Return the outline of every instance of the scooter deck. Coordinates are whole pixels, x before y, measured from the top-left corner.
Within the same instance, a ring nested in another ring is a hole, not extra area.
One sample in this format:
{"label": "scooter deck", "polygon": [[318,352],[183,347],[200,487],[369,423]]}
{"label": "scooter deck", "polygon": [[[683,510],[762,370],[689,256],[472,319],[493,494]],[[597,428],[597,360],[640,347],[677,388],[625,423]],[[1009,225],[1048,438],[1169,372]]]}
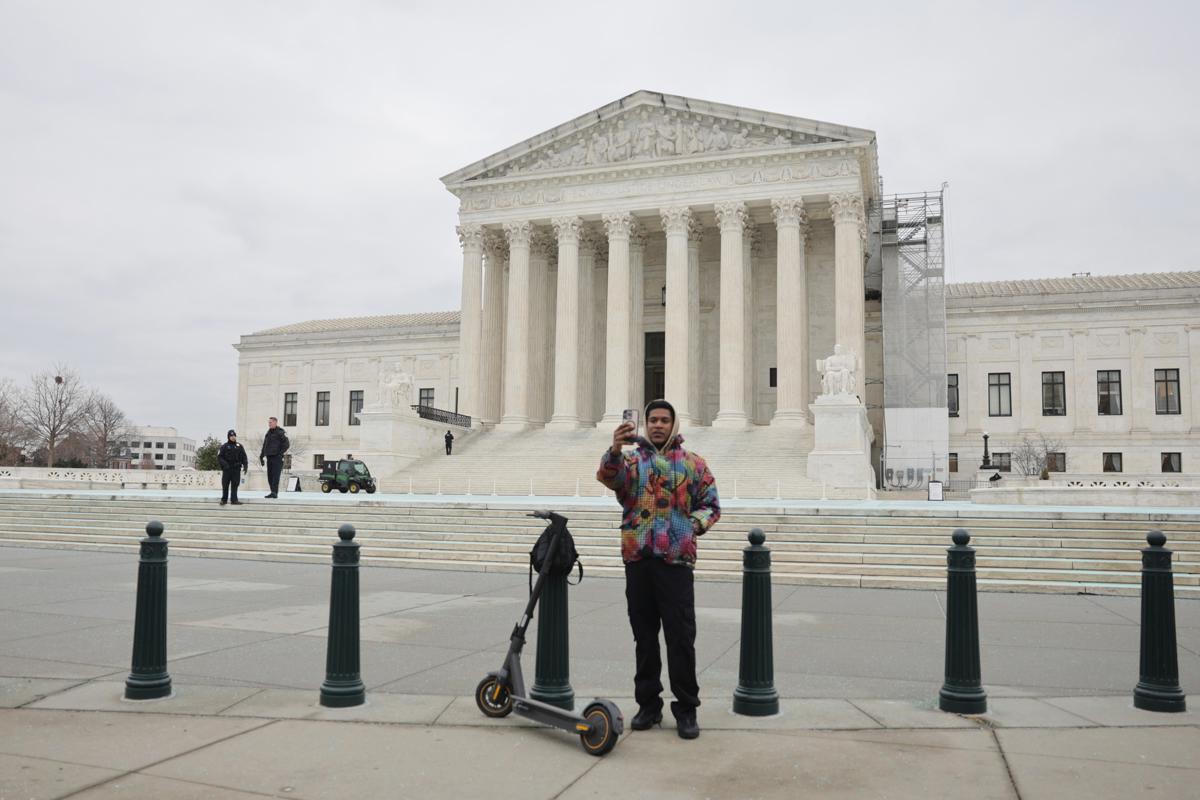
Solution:
{"label": "scooter deck", "polygon": [[513,696],[512,700],[514,713],[534,721],[574,733],[585,733],[592,731],[592,725],[583,716],[559,707],[529,698]]}

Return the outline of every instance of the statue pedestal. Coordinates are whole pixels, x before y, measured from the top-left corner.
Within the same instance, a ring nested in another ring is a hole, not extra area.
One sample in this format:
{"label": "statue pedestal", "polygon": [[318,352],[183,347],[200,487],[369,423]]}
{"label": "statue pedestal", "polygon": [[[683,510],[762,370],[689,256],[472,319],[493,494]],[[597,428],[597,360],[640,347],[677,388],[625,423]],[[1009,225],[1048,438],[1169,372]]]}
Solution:
{"label": "statue pedestal", "polygon": [[366,462],[373,475],[380,478],[390,477],[420,458],[444,448],[445,425],[423,419],[410,409],[382,408],[367,408],[358,413],[360,424],[360,437],[359,450],[354,454]]}
{"label": "statue pedestal", "polygon": [[827,487],[835,489],[849,489],[871,498],[875,498],[875,474],[870,462],[871,444],[873,434],[864,405],[853,395],[821,395],[810,406],[814,421],[814,448],[807,460],[807,477],[823,482]]}

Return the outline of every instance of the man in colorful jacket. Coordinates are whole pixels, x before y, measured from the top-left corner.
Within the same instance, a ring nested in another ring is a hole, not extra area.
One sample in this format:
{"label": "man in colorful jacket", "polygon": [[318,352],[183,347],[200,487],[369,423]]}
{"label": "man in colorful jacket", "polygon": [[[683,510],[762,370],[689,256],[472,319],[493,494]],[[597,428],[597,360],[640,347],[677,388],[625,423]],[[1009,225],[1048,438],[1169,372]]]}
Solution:
{"label": "man in colorful jacket", "polygon": [[[646,407],[646,438],[638,437],[635,423],[625,422],[615,430],[612,445],[602,458],[596,479],[614,492],[622,506],[621,545],[625,566],[627,607],[636,647],[635,695],[640,709],[630,722],[633,730],[645,730],[662,721],[661,660],[657,635],[661,624],[666,642],[670,684],[675,700],[671,707],[680,737],[691,740],[699,735],[696,710],[700,703],[696,675],[693,573],[697,550],[696,539],[721,517],[716,484],[703,459],[683,448],[674,409],[666,400],[655,400]],[[635,444],[637,449],[623,454],[622,445]]]}

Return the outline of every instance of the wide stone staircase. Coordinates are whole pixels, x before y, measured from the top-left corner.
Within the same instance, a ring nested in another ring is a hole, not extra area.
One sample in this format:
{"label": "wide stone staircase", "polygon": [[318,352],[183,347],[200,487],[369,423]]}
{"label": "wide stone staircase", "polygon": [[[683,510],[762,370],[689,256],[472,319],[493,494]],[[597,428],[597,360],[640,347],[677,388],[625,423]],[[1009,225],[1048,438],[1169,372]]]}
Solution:
{"label": "wide stone staircase", "polygon": [[[603,488],[594,478],[602,453],[611,443],[612,429],[594,428],[570,432],[535,430],[517,433],[492,430],[468,439],[448,457],[441,453],[423,459],[380,483],[384,492],[455,495],[602,496]],[[717,480],[722,497],[750,499],[816,499],[822,497],[822,484],[806,476],[807,456],[813,445],[811,431],[786,431],[766,426],[754,426],[746,431],[717,430],[705,427],[684,431],[685,447],[703,456]],[[851,496],[828,488],[825,497]],[[860,499],[865,492],[855,492],[852,499]]]}
{"label": "wide stone staircase", "polygon": [[[720,523],[701,540],[698,577],[717,580],[740,580],[742,550],[750,527],[762,527],[772,551],[773,578],[776,583],[888,588],[944,588],[946,553],[953,528],[966,527],[977,550],[979,585],[983,590],[1115,594],[1137,594],[1141,551],[1148,529],[1164,530],[1174,555],[1176,595],[1200,600],[1200,514],[1153,515],[1096,511],[998,510],[839,503],[781,508],[764,503],[761,508],[727,508]],[[311,497],[220,508],[213,497],[72,495],[68,493],[6,493],[0,496],[0,546],[84,549],[135,553],[148,519],[163,521],[172,555],[327,563],[339,524],[355,524],[365,565],[477,571],[524,571],[541,523],[524,515],[544,502],[530,498],[529,509],[513,502],[439,503],[432,498],[410,502],[373,498]],[[588,574],[620,574],[618,509],[592,504],[557,506],[567,517]]]}

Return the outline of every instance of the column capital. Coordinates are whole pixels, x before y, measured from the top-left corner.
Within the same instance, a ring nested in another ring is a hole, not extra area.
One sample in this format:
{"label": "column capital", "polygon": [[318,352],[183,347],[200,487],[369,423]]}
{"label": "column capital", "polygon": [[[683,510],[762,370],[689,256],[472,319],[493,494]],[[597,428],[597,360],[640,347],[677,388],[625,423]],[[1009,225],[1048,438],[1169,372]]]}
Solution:
{"label": "column capital", "polygon": [[748,223],[748,216],[747,209],[744,203],[739,201],[723,202],[715,204],[715,211],[718,223],[722,232],[740,232]]}
{"label": "column capital", "polygon": [[808,216],[802,197],[775,198],[770,203],[776,227],[793,226],[801,226],[802,228],[808,224]]}
{"label": "column capital", "polygon": [[831,215],[835,224],[854,224],[862,227],[865,218],[862,195],[858,193],[836,193],[829,196]]}
{"label": "column capital", "polygon": [[699,246],[703,240],[705,228],[703,224],[697,216],[693,214],[688,225],[688,235],[689,245]]}
{"label": "column capital", "polygon": [[579,238],[579,244],[581,252],[589,252],[596,255],[600,246],[605,241],[605,237],[593,227],[585,226],[581,227]]}
{"label": "column capital", "polygon": [[584,229],[582,219],[577,216],[554,217],[551,222],[557,236],[559,244],[573,241],[578,244]]}
{"label": "column capital", "polygon": [[508,247],[508,243],[504,235],[501,231],[491,230],[485,230],[483,241],[483,249],[486,256],[489,260],[494,261],[505,260],[507,257]]}
{"label": "column capital", "polygon": [[534,228],[530,237],[530,246],[532,255],[548,260],[557,254],[557,240],[548,230],[541,228]]}
{"label": "column capital", "polygon": [[694,219],[694,215],[688,206],[675,206],[660,209],[660,215],[663,227],[667,235],[688,235]]}
{"label": "column capital", "polygon": [[635,224],[632,214],[628,212],[615,212],[602,215],[602,220],[608,237],[610,241],[615,238],[628,238]]}
{"label": "column capital", "polygon": [[532,223],[528,221],[505,222],[503,226],[504,233],[508,241],[510,248],[519,246],[528,247],[534,229]]}
{"label": "column capital", "polygon": [[635,221],[630,230],[630,247],[636,249],[644,249],[646,243],[645,228]]}
{"label": "column capital", "polygon": [[485,230],[482,225],[474,223],[469,223],[455,227],[460,243],[464,250],[474,250],[481,251],[484,243]]}

